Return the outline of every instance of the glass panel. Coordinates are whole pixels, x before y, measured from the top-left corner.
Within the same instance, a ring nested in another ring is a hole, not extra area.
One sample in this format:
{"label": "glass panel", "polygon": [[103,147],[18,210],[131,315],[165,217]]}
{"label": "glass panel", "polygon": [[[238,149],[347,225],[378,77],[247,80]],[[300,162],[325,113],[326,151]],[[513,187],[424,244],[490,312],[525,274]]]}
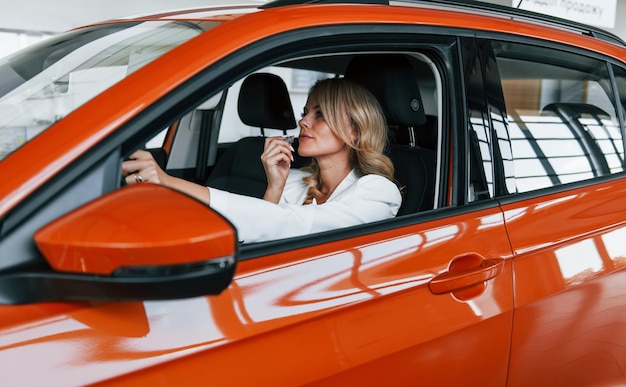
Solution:
{"label": "glass panel", "polygon": [[0,77],[3,81],[0,85],[0,160],[83,104],[141,67],[182,43],[196,36],[218,23],[184,23],[167,21],[112,24],[76,30],[47,40],[0,60]]}
{"label": "glass panel", "polygon": [[523,192],[589,179],[594,177],[623,171],[624,149],[607,64],[591,58],[544,48],[518,44],[495,42],[494,47],[501,76],[507,109],[517,190]]}

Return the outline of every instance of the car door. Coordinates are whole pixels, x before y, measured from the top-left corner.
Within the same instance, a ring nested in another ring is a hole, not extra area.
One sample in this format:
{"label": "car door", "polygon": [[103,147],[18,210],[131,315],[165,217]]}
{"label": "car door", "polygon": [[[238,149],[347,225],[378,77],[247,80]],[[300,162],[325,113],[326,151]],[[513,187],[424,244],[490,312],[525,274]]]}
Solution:
{"label": "car door", "polygon": [[[200,103],[200,89],[208,96],[271,61],[319,56],[327,59],[336,53],[383,52],[423,55],[437,63],[439,120],[437,209],[367,225],[291,239],[237,246],[238,262],[234,280],[220,295],[170,300],[115,302],[47,303],[40,305],[0,306],[0,316],[11,316],[0,324],[0,363],[5,370],[17,370],[24,364],[37,364],[38,373],[11,372],[8,380],[28,384],[45,380],[48,384],[79,385],[100,382],[104,385],[124,384],[307,385],[349,384],[360,385],[463,385],[469,380],[484,386],[502,386],[506,381],[513,309],[511,252],[502,212],[495,199],[494,164],[499,161],[489,152],[476,155],[473,146],[493,143],[491,108],[483,92],[482,68],[472,37],[457,38],[446,28],[423,36],[414,26],[370,25],[360,23],[281,31],[279,40],[265,39],[222,59],[220,64],[174,90],[175,97],[163,97],[156,108],[119,129],[119,135],[108,140],[107,150],[117,144],[113,160],[157,133],[161,123],[174,116],[173,110],[188,111]],[[198,52],[181,50],[178,61],[199,63]],[[418,17],[421,12],[389,9],[392,17]],[[252,34],[236,27],[247,23],[244,17],[233,22],[231,32]],[[479,170],[470,169],[470,158],[482,160]],[[321,17],[328,9],[306,10]],[[375,21],[381,15],[368,16]]]}
{"label": "car door", "polygon": [[588,52],[576,52],[572,49],[533,41],[510,42],[496,41],[494,45],[506,101],[517,194],[502,200],[506,225],[515,256],[513,261],[515,308],[508,386],[535,385],[614,385],[624,383],[625,351],[626,335],[623,328],[626,309],[621,301],[625,298],[624,223],[626,207],[623,197],[625,191],[622,104],[617,102],[613,79],[624,79],[623,66],[610,66],[606,60]]}

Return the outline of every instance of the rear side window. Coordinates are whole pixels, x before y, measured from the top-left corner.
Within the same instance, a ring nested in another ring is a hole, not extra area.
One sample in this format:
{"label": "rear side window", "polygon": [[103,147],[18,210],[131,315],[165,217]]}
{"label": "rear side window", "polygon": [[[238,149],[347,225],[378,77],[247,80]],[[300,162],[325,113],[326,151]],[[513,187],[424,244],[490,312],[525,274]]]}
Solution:
{"label": "rear side window", "polygon": [[508,126],[513,156],[514,173],[517,192],[526,192],[624,171],[624,150],[609,69],[606,62],[576,54],[546,48],[512,43],[494,42],[494,49],[501,78],[507,112]]}

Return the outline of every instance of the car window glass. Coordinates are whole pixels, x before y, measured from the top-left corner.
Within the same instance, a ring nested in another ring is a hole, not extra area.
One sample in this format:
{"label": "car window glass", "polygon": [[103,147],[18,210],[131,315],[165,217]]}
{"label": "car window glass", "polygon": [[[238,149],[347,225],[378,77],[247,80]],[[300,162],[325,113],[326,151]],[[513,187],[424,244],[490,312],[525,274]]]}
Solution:
{"label": "car window glass", "polygon": [[146,64],[182,43],[196,36],[217,23],[183,23],[167,21],[113,24],[74,31],[52,38],[0,61],[0,77],[3,81],[0,87],[0,161],[4,157],[83,104]]}
{"label": "car window glass", "polygon": [[495,42],[494,48],[501,77],[507,111],[517,191],[524,192],[589,179],[595,177],[623,171],[624,150],[607,64],[601,61],[583,56],[551,49],[519,44]]}

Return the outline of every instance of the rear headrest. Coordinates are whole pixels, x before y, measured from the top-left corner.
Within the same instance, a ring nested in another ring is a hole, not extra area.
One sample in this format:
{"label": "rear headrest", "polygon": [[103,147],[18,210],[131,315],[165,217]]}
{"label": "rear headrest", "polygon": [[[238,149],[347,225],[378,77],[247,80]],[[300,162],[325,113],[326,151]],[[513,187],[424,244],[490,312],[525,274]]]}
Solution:
{"label": "rear headrest", "polygon": [[542,112],[549,111],[556,113],[560,113],[566,116],[571,118],[576,117],[580,117],[581,114],[587,114],[595,116],[606,116],[610,117],[610,115],[606,112],[600,108],[594,105],[583,103],[550,103],[543,108]]}
{"label": "rear headrest", "polygon": [[268,73],[255,73],[248,76],[243,82],[240,91],[238,102],[238,113],[243,123],[247,125],[262,128],[286,130],[296,128],[296,123],[288,91],[284,82],[279,76]]}
{"label": "rear headrest", "polygon": [[427,122],[419,89],[416,75],[408,59],[402,55],[362,55],[353,57],[348,65],[344,76],[362,84],[371,91],[378,100],[386,115],[389,125],[396,125],[410,127],[420,126]]}

